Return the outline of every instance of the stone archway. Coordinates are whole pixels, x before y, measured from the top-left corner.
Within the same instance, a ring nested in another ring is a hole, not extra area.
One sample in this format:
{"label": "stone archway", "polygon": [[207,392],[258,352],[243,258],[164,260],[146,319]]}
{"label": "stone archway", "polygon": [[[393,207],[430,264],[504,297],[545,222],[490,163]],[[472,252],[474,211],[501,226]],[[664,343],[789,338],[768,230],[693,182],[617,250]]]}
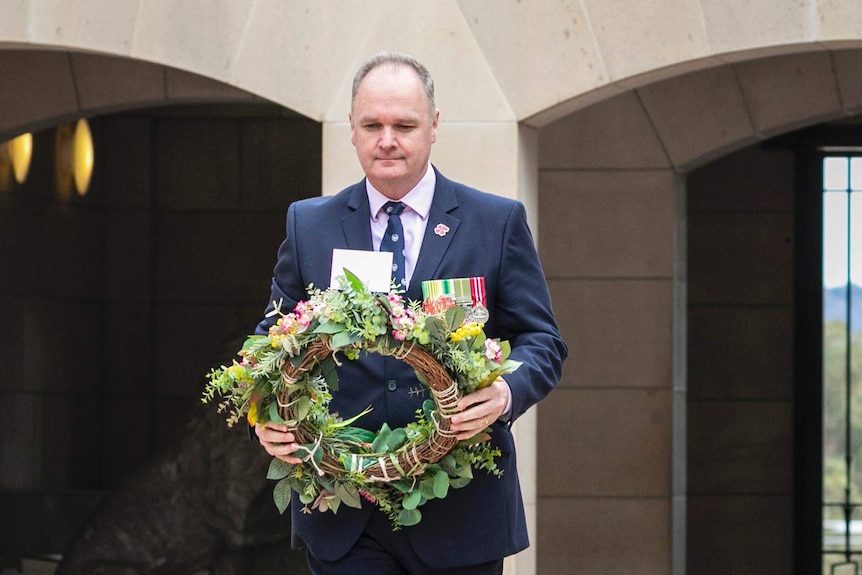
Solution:
{"label": "stone archway", "polygon": [[[687,446],[687,382],[687,262],[686,174],[707,162],[770,137],[808,125],[853,115],[862,103],[857,71],[862,65],[862,51],[851,49],[760,57],[669,78],[615,96],[544,126],[539,132],[540,249],[565,336],[578,360],[570,365],[557,401],[539,406],[539,571],[551,573],[572,561],[596,571],[639,568],[648,572],[685,572],[687,453],[702,453],[703,446]],[[778,227],[774,245],[785,245],[789,229]],[[620,536],[628,542],[624,552],[605,542]],[[792,420],[780,418],[788,441],[792,436]],[[722,168],[746,169],[745,156]],[[560,436],[570,447],[565,456],[559,453]],[[733,198],[721,202],[732,211]],[[698,270],[711,264],[697,260]],[[575,536],[570,529],[577,516]],[[711,415],[700,406],[696,413]]]}
{"label": "stone archway", "polygon": [[0,136],[11,137],[25,131],[35,131],[70,120],[123,110],[195,103],[265,103],[263,99],[213,80],[166,66],[125,58],[87,53],[20,49],[16,50],[0,50],[0,75],[8,80],[0,91]]}
{"label": "stone archway", "polygon": [[[583,550],[588,561],[615,555],[599,541],[588,550],[575,545],[565,550],[544,535],[583,516],[610,514],[626,525],[661,525],[653,539],[631,547],[631,561],[640,556],[659,572],[684,569],[684,525],[672,514],[685,495],[680,459],[685,356],[679,343],[686,319],[684,311],[685,254],[683,174],[715,157],[789,129],[856,111],[859,87],[854,81],[862,9],[855,2],[743,3],[676,1],[634,4],[623,0],[545,3],[459,1],[342,3],[332,0],[298,6],[252,1],[185,4],[181,7],[101,0],[73,6],[5,2],[0,42],[11,48],[44,49],[116,56],[144,77],[161,68],[166,87],[175,69],[261,96],[323,123],[323,188],[330,193],[358,177],[345,133],[349,78],[358,60],[378,49],[394,48],[414,53],[436,73],[444,122],[436,158],[450,175],[494,192],[524,199],[531,212],[565,332],[579,348],[603,353],[574,353],[560,398],[572,398],[543,408],[540,431],[571,435],[569,417],[552,409],[601,407],[612,402],[632,407],[621,415],[633,424],[609,437],[602,422],[586,419],[576,440],[621,446],[641,437],[651,438],[648,465],[638,451],[616,450],[617,463],[641,461],[643,475],[606,483],[621,499],[595,497],[595,479],[573,470],[550,473],[540,454],[540,552],[546,567]],[[68,57],[64,73],[85,79],[69,61],[85,62],[85,56]],[[579,522],[580,530],[600,534],[606,523]],[[615,383],[581,391],[578,386],[604,377]],[[67,98],[63,115],[85,111]],[[615,476],[604,458],[590,465]],[[577,300],[596,302],[589,310],[568,305]],[[637,354],[607,356],[621,345]],[[574,498],[572,486],[589,494]]]}

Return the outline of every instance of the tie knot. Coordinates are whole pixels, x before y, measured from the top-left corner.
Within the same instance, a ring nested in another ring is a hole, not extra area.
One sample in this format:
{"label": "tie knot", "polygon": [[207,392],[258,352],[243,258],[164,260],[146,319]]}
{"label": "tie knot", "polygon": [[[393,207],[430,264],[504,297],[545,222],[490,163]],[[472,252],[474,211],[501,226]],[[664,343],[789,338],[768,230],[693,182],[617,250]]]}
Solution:
{"label": "tie knot", "polygon": [[389,216],[400,216],[405,206],[402,202],[389,201],[384,204],[383,209]]}

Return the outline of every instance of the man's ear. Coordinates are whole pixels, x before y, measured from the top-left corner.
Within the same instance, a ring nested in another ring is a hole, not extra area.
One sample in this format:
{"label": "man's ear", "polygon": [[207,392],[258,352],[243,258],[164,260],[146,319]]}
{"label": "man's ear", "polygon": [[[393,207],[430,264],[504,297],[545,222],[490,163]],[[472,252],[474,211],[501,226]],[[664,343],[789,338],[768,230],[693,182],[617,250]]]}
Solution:
{"label": "man's ear", "polygon": [[437,129],[439,121],[440,113],[439,109],[436,109],[433,117],[431,129],[432,135],[431,139],[432,143],[436,142]]}
{"label": "man's ear", "polygon": [[354,124],[353,122],[352,113],[348,113],[348,116],[351,133],[351,139],[350,137],[351,144],[355,146],[356,145],[355,138],[355,133]]}

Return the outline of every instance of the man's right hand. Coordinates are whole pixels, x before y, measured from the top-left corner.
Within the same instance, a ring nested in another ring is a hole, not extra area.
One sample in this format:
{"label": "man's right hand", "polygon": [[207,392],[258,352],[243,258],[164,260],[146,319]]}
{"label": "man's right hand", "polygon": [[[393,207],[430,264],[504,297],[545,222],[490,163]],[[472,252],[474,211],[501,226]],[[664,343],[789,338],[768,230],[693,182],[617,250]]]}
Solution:
{"label": "man's right hand", "polygon": [[266,452],[275,457],[288,463],[295,464],[302,463],[302,460],[291,455],[299,449],[299,445],[296,441],[294,434],[289,431],[287,425],[268,422],[264,426],[259,423],[255,425],[255,433]]}

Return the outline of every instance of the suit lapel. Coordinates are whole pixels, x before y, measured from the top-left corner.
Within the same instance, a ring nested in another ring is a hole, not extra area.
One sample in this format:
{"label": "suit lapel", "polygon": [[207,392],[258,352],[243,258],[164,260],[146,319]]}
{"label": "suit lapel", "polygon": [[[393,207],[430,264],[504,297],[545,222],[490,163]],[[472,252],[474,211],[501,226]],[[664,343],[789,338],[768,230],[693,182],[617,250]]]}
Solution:
{"label": "suit lapel", "polygon": [[[460,219],[451,214],[459,206],[452,182],[441,175],[435,168],[437,182],[418,260],[411,279],[407,296],[411,299],[421,299],[421,281],[433,278],[445,255],[460,224]],[[370,228],[370,211],[364,179],[350,190],[347,205],[349,211],[341,221],[341,226],[349,249],[364,250],[373,250]]]}
{"label": "suit lapel", "polygon": [[451,182],[436,172],[437,183],[419,256],[410,284],[411,298],[421,297],[421,281],[434,278],[434,274],[439,267],[455,235],[461,221],[450,213],[458,207],[458,202]]}
{"label": "suit lapel", "polygon": [[370,211],[364,178],[360,183],[356,184],[351,191],[347,206],[351,210],[342,220],[341,224],[349,249],[372,251],[373,250],[370,227]]}

